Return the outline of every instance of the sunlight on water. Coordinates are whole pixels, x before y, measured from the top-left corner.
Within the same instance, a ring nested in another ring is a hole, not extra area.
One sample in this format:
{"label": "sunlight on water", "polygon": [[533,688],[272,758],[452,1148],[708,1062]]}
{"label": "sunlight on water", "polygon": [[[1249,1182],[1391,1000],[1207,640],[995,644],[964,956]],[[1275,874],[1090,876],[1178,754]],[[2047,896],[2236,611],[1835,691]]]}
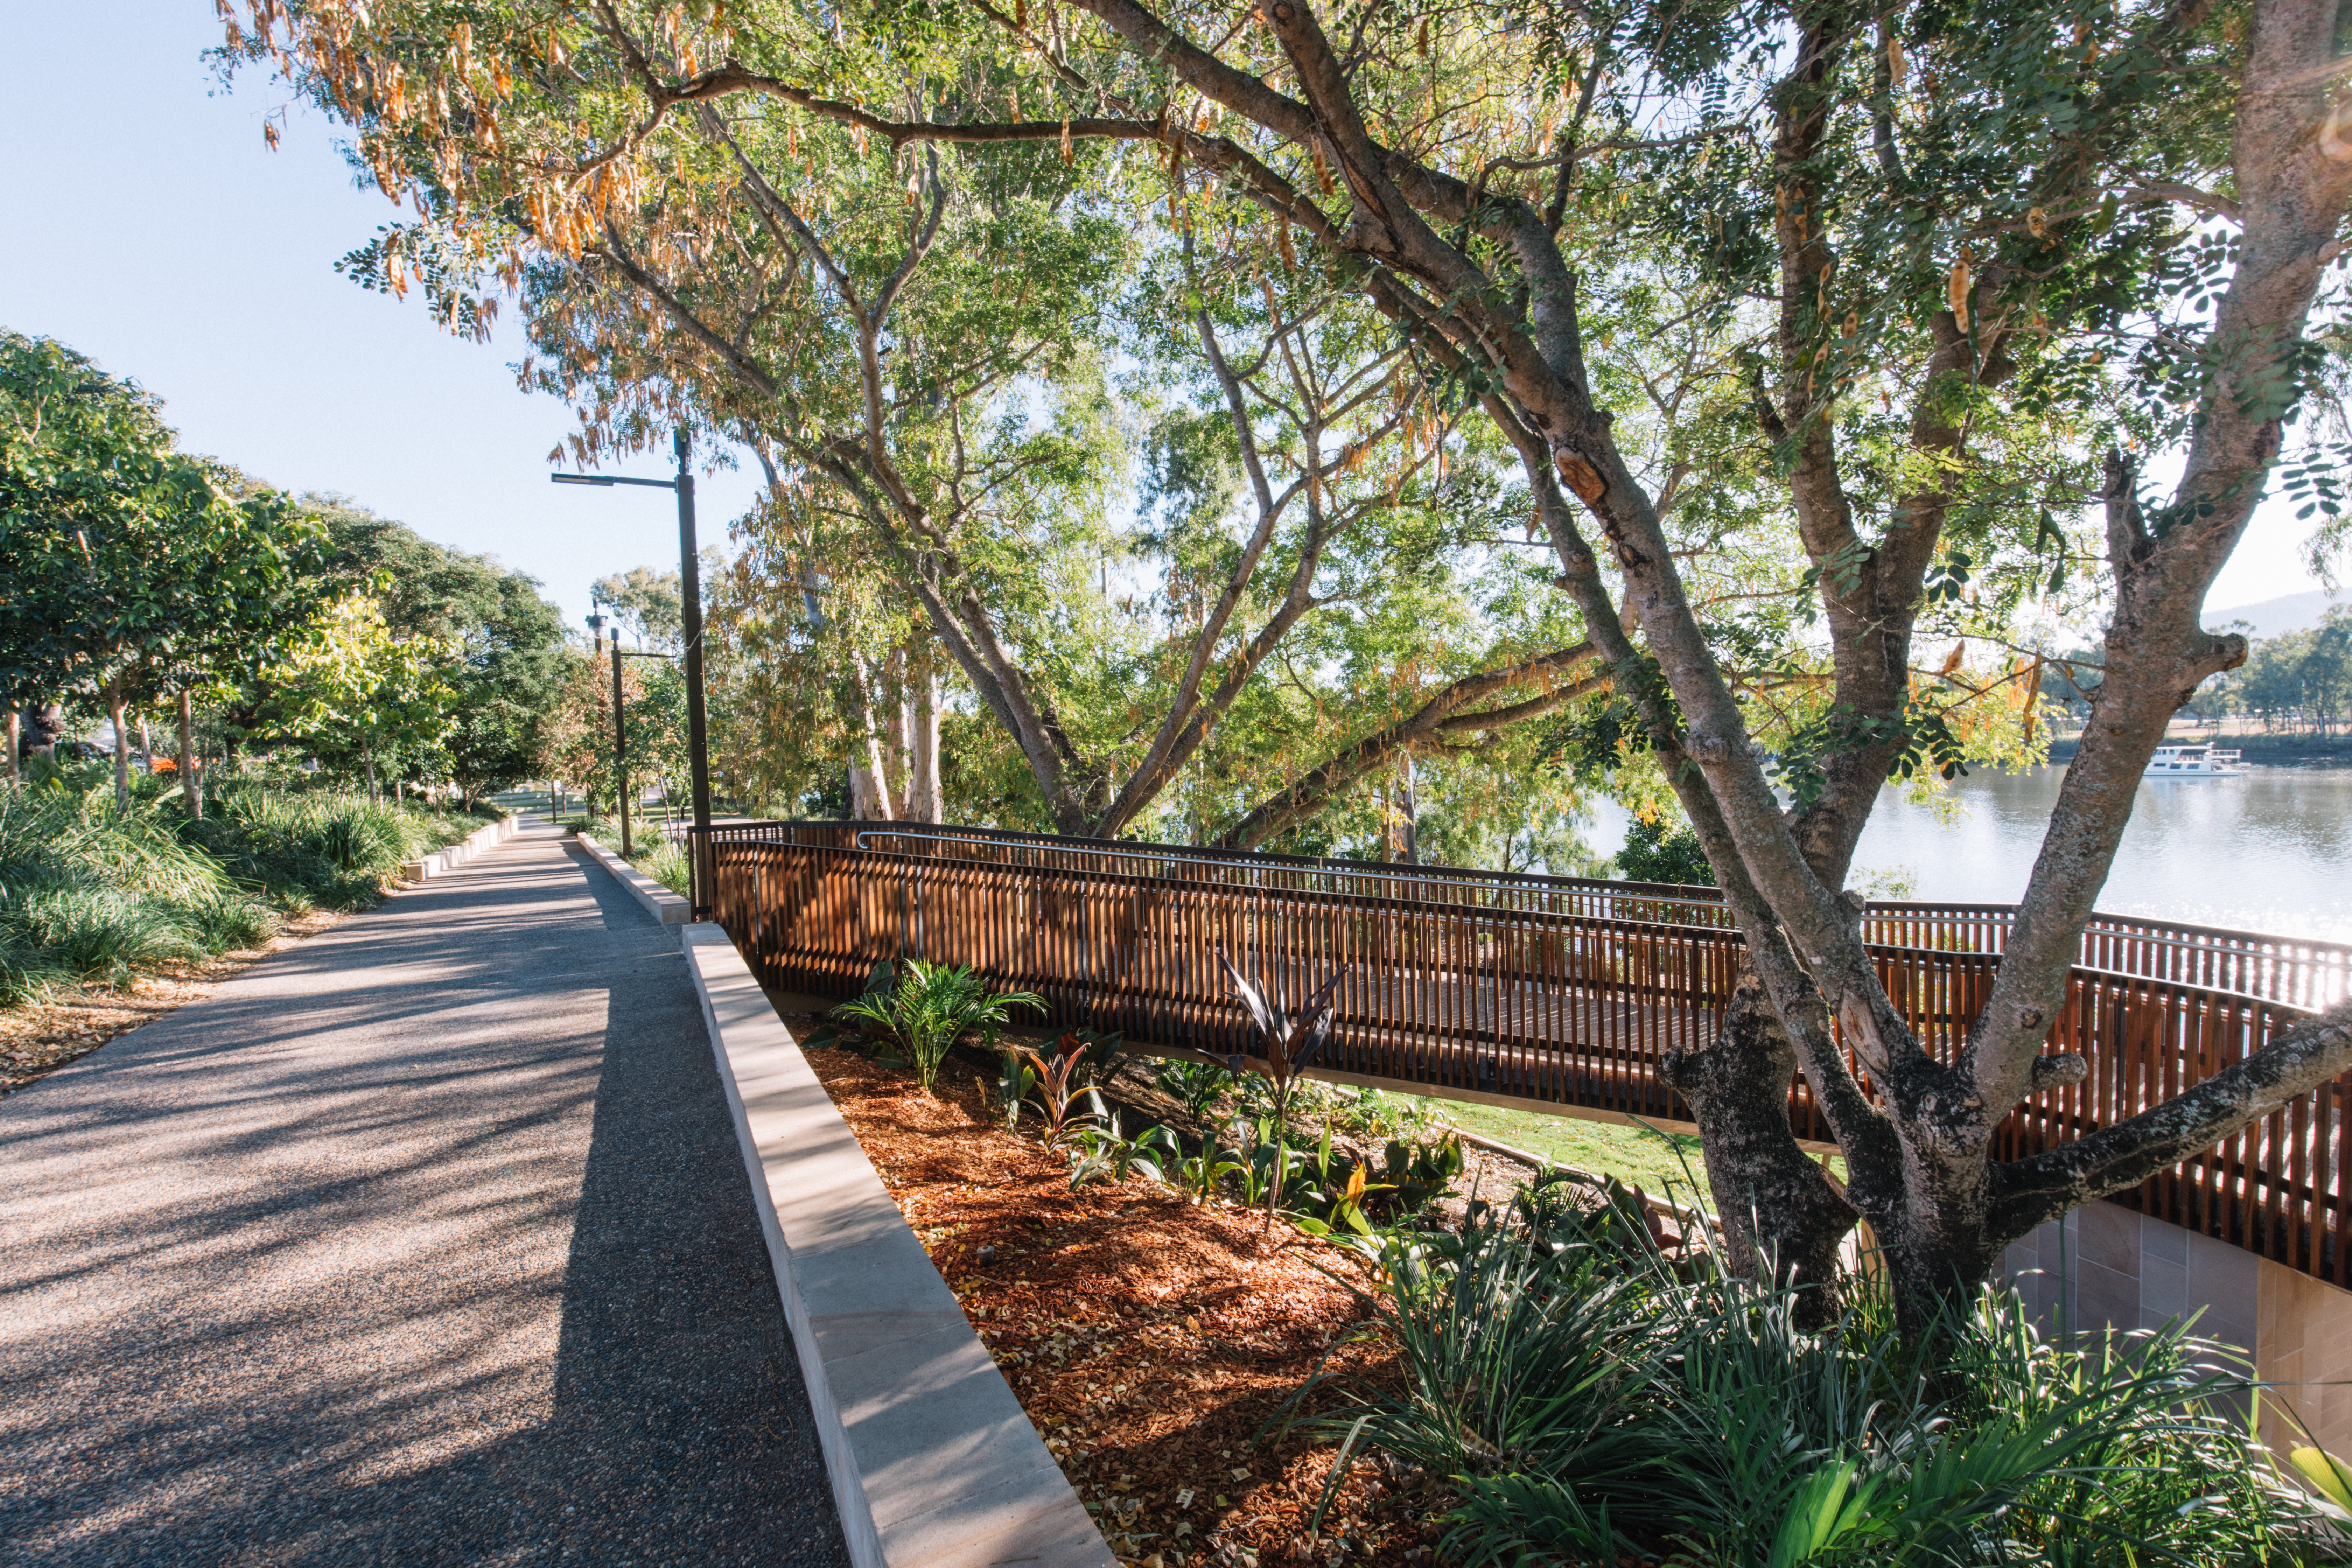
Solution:
{"label": "sunlight on water", "polygon": [[[2352,768],[2253,765],[2235,778],[2145,781],[2098,907],[2103,910],[2291,936],[2352,942]],[[1891,787],[1884,793],[1857,849],[1855,879],[1902,868],[1922,900],[2013,903],[2023,890],[2065,770],[2060,765],[2021,774],[1980,773],[1950,786],[1965,809],[1948,826]],[[1595,847],[1612,851],[1622,842],[1624,813],[1606,808],[1596,815]]]}
{"label": "sunlight on water", "polygon": [[[2352,768],[2256,766],[2234,778],[2144,781],[2099,906],[2102,910],[2286,935],[2352,940]],[[2054,767],[2022,774],[1981,773],[1954,785],[1968,815],[1948,828],[1890,789],[1864,832],[1856,862],[1877,868],[1903,864],[1916,870],[1920,897],[2012,902],[2021,894],[2065,770]]]}

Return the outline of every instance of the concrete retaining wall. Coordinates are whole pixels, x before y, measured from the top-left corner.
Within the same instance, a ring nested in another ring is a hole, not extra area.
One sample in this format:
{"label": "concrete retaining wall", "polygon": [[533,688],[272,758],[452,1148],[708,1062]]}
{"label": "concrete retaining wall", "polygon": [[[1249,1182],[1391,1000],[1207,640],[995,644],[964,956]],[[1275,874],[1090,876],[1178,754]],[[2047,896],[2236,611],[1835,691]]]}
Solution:
{"label": "concrete retaining wall", "polygon": [[787,1321],[799,1354],[852,1562],[859,1568],[970,1568],[1014,1563],[1039,1568],[1116,1568],[1116,1559],[740,955],[717,924],[688,923],[681,934],[739,1136]]}
{"label": "concrete retaining wall", "polygon": [[603,864],[654,918],[665,924],[684,925],[691,920],[689,901],[638,870],[592,837],[583,833],[577,836],[578,842]]}
{"label": "concrete retaining wall", "polygon": [[2049,1327],[2151,1329],[2200,1311],[2192,1331],[2250,1352],[2257,1377],[2271,1386],[2263,1399],[2293,1411],[2264,1410],[2261,1436],[2282,1449],[2310,1441],[2296,1426],[2297,1419],[2329,1451],[2352,1458],[2352,1293],[2221,1241],[2116,1205],[2095,1201],[2045,1225],[2010,1248],[2006,1259],[2027,1305]]}
{"label": "concrete retaining wall", "polygon": [[457,843],[419,859],[403,863],[400,875],[404,881],[425,880],[465,864],[484,851],[512,837],[520,826],[520,818],[511,815],[484,826]]}

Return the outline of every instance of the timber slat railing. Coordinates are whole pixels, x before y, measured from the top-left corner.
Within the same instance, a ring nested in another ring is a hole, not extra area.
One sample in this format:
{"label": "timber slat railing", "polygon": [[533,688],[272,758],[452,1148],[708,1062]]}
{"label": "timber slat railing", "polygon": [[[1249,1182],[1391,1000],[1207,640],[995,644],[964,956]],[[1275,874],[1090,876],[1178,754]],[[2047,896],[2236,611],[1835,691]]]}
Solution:
{"label": "timber slat railing", "polygon": [[[1333,1039],[1319,1065],[1390,1089],[1686,1123],[1690,1111],[1657,1070],[1666,1053],[1711,1039],[1743,963],[1743,942],[1713,889],[1264,856],[956,827],[859,823],[744,823],[717,826],[695,864],[715,913],[769,986],[845,997],[861,990],[876,964],[908,955],[973,966],[1004,986],[1038,992],[1055,1026],[1117,1029],[1139,1044],[1228,1056],[1244,1048],[1248,1026],[1216,963],[1219,949],[1291,1001],[1343,966]],[[2090,1061],[2086,1080],[2033,1096],[1997,1133],[2002,1158],[2027,1154],[2135,1115],[2241,1059],[2293,1022],[2347,995],[2352,947],[2101,914],[2088,927],[2050,1044]],[[2345,1178],[2348,1073],[2118,1200],[2336,1283],[2352,1287],[2352,1213]],[[1948,1059],[1988,996],[2013,913],[2007,906],[1879,901],[1863,925],[1886,989],[1927,1048]],[[1801,1079],[1790,1100],[1792,1128],[1808,1141],[1830,1136]]]}

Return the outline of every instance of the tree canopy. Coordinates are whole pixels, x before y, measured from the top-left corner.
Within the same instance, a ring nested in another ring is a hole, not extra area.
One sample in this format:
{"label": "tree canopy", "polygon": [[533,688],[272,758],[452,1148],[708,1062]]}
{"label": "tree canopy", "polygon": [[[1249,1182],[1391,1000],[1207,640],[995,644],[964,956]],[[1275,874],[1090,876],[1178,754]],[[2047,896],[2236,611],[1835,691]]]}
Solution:
{"label": "tree canopy", "polygon": [[15,708],[73,693],[101,698],[117,719],[118,794],[128,741],[120,721],[124,705],[248,673],[321,601],[322,537],[282,494],[248,486],[226,468],[183,454],[154,398],[54,341],[0,331],[0,700]]}
{"label": "tree canopy", "polygon": [[[2267,489],[2336,515],[2345,210],[2352,163],[2332,5],[1980,0],[1969,4],[1353,5],[1089,0],[971,7],[311,3],[233,37],[354,126],[360,160],[412,211],[351,258],[353,272],[480,331],[502,294],[522,304],[535,354],[527,376],[581,409],[580,456],[630,449],[684,420],[750,443],[771,478],[740,595],[756,658],[882,782],[892,776],[885,700],[940,649],[1027,778],[992,770],[997,800],[1074,833],[1171,824],[1186,837],[1255,843],[1404,780],[1424,752],[1544,780],[1608,775],[1685,820],[1745,937],[1750,964],[1720,1036],[1666,1065],[1700,1121],[1739,1257],[1823,1279],[1858,1215],[1873,1223],[1915,1322],[2037,1223],[2167,1165],[2352,1063],[2352,1013],[2319,1018],[2147,1115],[2016,1161],[1994,1158],[1991,1133],[2026,1096],[2085,1070],[2044,1044],[2144,765],[2175,709],[2246,645],[2200,626],[2202,598]],[[1927,1051],[1885,992],[1845,892],[1853,847],[1885,783],[2032,756],[2048,637],[2084,616],[2104,617],[2103,680],[1987,1004],[1954,1061]],[[1833,1187],[1790,1134],[1786,1096],[1801,1072],[1846,1152],[1852,1181]],[[1112,524],[1121,464],[1144,466],[1139,526]],[[2144,480],[2157,452],[2181,459],[2168,489]]]}

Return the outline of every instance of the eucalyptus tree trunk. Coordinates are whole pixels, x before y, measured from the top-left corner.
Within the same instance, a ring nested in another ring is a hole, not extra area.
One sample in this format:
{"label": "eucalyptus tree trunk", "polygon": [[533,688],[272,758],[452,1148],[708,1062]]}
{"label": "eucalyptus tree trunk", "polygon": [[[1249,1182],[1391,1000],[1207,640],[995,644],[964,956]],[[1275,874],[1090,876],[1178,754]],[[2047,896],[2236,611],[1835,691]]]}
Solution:
{"label": "eucalyptus tree trunk", "polygon": [[874,673],[863,657],[853,649],[850,653],[849,689],[858,749],[850,769],[852,818],[863,821],[887,821],[895,819],[884,740],[877,719]]}
{"label": "eucalyptus tree trunk", "polygon": [[909,822],[938,823],[943,819],[944,806],[940,764],[940,710],[938,700],[936,670],[929,638],[919,633],[909,640],[905,664],[901,724],[906,742],[906,787],[898,816]]}

